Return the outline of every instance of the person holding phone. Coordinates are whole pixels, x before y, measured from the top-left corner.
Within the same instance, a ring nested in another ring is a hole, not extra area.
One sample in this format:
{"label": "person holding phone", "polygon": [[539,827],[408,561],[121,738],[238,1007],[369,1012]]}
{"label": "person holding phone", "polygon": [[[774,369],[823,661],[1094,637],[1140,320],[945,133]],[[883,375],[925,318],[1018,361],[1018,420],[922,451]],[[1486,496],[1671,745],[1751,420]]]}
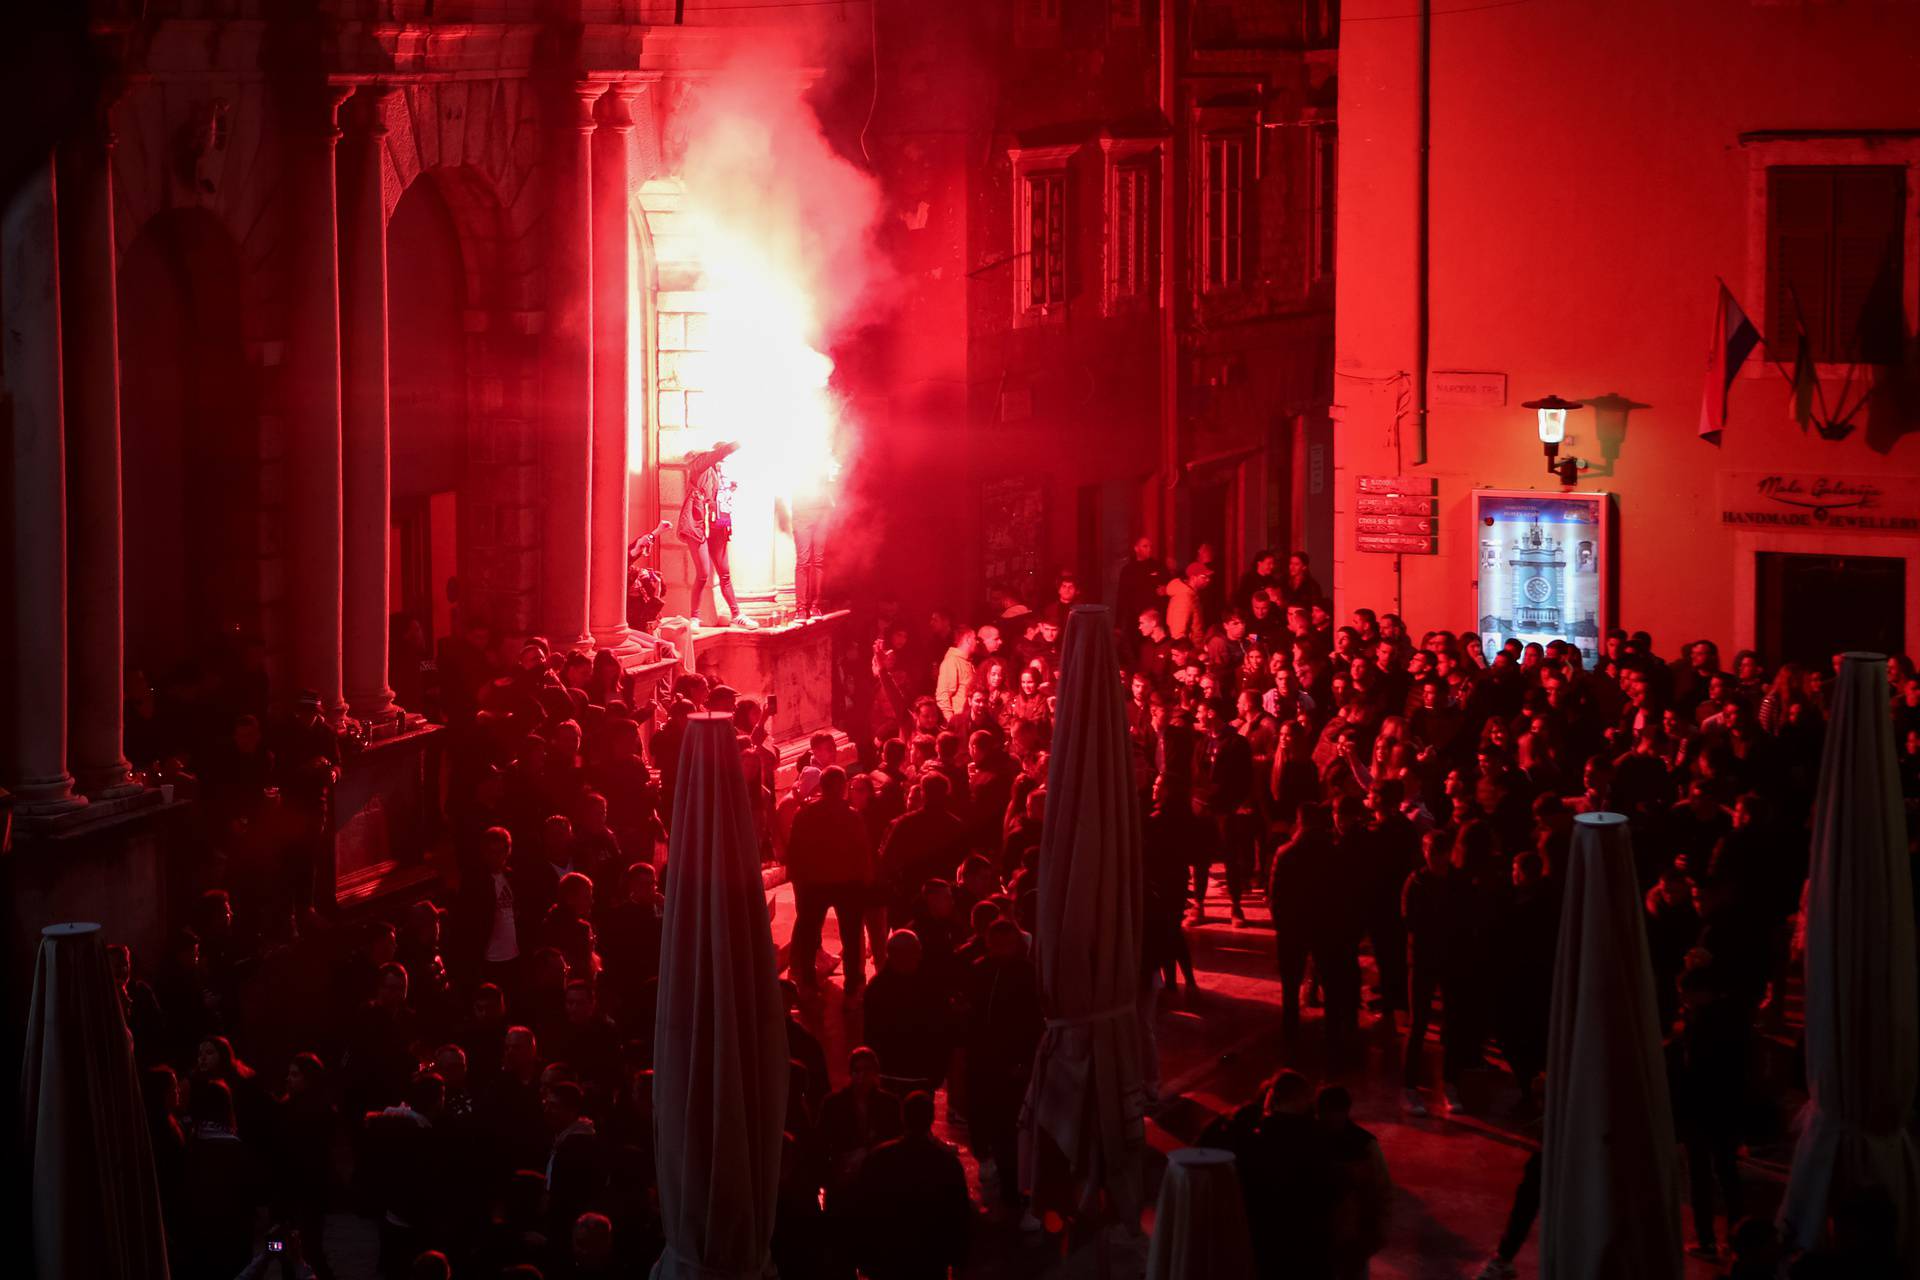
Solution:
{"label": "person holding phone", "polygon": [[652,531],[636,537],[629,546],[626,615],[628,626],[634,630],[651,634],[655,622],[664,610],[664,582],[656,566],[647,563],[656,553],[659,541],[673,528],[671,521],[663,520]]}

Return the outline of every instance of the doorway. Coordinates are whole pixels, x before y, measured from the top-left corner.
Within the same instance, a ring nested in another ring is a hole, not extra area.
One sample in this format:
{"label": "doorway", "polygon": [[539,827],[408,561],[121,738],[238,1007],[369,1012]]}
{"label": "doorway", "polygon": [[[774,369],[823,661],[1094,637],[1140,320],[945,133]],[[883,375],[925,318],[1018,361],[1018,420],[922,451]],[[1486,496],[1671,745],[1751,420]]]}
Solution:
{"label": "doorway", "polygon": [[392,556],[391,594],[395,612],[421,625],[427,654],[452,633],[447,584],[461,575],[458,495],[466,483],[469,453],[467,336],[463,325],[466,285],[456,224],[437,177],[429,173],[414,182],[399,200],[387,231],[394,286],[389,297],[390,357],[389,364]]}
{"label": "doorway", "polygon": [[1755,633],[1759,649],[1769,661],[1826,665],[1837,650],[1861,650],[1891,654],[1905,651],[1906,560],[1896,557],[1769,552],[1755,552]]}
{"label": "doorway", "polygon": [[202,209],[159,213],[134,238],[120,271],[119,294],[126,642],[127,662],[153,676],[206,651],[210,640],[262,632],[261,567],[257,556],[260,472],[250,367],[244,354],[240,251],[223,225]]}

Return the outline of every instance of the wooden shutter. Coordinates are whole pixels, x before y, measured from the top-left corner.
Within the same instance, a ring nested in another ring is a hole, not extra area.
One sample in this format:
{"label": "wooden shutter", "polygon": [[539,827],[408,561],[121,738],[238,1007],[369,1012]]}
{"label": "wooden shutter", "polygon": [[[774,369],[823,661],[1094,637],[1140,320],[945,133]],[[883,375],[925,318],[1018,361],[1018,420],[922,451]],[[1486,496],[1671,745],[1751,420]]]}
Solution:
{"label": "wooden shutter", "polygon": [[1831,320],[1827,302],[1830,295],[1828,256],[1833,185],[1827,170],[1777,167],[1768,170],[1768,220],[1766,334],[1779,358],[1790,358],[1795,338],[1803,322],[1818,360],[1829,360]]}
{"label": "wooden shutter", "polygon": [[1885,166],[1834,169],[1832,261],[1832,297],[1834,360],[1892,364],[1899,360],[1903,319],[1901,301],[1903,274],[1902,216],[1904,209],[1905,171]]}
{"label": "wooden shutter", "polygon": [[1028,307],[1035,308],[1058,304],[1065,299],[1065,236],[1064,177],[1059,174],[1042,174],[1027,178],[1028,220]]}
{"label": "wooden shutter", "polygon": [[1887,363],[1898,360],[1904,321],[1901,293],[1904,277],[1903,236],[1905,173],[1901,168],[1881,166],[1775,167],[1768,172],[1768,283],[1766,333],[1780,352],[1789,354],[1802,321],[1817,361]]}

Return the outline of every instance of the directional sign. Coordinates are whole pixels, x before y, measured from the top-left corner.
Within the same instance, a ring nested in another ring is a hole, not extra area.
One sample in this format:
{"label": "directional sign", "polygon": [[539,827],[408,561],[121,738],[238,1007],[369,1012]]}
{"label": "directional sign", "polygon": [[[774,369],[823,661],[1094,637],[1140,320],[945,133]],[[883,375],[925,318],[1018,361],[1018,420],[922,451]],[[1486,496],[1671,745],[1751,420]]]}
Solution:
{"label": "directional sign", "polygon": [[1437,534],[1437,517],[1427,516],[1377,515],[1360,514],[1356,516],[1356,529],[1362,533],[1403,534],[1429,536]]}
{"label": "directional sign", "polygon": [[1356,534],[1356,549],[1361,552],[1399,554],[1437,555],[1437,538],[1395,533],[1363,533]]}
{"label": "directional sign", "polygon": [[1363,494],[1356,496],[1356,511],[1363,515],[1429,516],[1436,513],[1437,499],[1432,497],[1390,494],[1386,495]]}
{"label": "directional sign", "polygon": [[1430,476],[1372,476],[1363,475],[1356,477],[1359,494],[1432,495],[1437,492],[1437,478]]}

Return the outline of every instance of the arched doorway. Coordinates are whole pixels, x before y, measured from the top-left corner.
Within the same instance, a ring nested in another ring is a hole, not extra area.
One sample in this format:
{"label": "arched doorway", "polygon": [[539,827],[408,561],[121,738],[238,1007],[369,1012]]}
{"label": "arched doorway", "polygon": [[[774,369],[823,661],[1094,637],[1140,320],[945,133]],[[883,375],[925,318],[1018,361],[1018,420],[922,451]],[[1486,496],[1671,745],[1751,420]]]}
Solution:
{"label": "arched doorway", "polygon": [[260,463],[251,370],[243,349],[240,299],[241,263],[235,242],[214,216],[200,209],[167,210],[151,220],[130,245],[119,278],[126,644],[127,662],[152,676],[186,661],[209,641],[262,631]]}
{"label": "arched doorway", "polygon": [[389,222],[389,373],[391,436],[392,536],[391,608],[424,624],[430,641],[450,635],[454,592],[448,589],[460,576],[461,492],[466,485],[468,454],[468,359],[463,314],[469,302],[457,224],[435,178],[424,176],[407,187]]}

